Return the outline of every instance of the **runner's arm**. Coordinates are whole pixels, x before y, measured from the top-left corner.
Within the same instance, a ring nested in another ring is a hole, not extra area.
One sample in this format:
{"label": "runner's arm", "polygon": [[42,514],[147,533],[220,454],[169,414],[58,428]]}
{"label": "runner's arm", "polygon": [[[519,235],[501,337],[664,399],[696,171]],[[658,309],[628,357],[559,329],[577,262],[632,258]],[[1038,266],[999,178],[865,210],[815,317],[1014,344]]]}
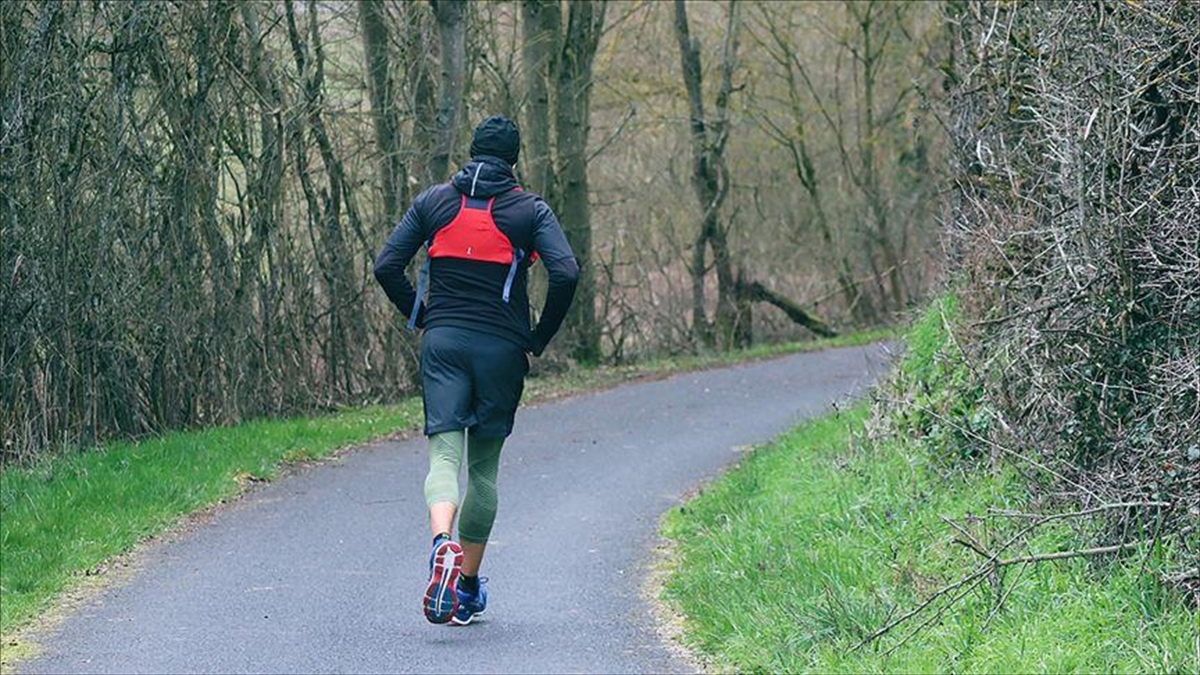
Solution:
{"label": "runner's arm", "polygon": [[579,275],[578,262],[554,213],[546,203],[540,199],[535,204],[534,250],[538,253],[548,273],[549,283],[545,302],[538,324],[533,332],[532,349],[534,355],[540,356],[559,328],[573,299]]}
{"label": "runner's arm", "polygon": [[[405,272],[406,268],[425,240],[420,217],[417,209],[418,199],[406,212],[400,222],[394,229],[375,260],[374,276],[390,300],[406,317],[410,315],[416,294]],[[418,316],[417,327],[423,327],[424,304],[422,303]]]}

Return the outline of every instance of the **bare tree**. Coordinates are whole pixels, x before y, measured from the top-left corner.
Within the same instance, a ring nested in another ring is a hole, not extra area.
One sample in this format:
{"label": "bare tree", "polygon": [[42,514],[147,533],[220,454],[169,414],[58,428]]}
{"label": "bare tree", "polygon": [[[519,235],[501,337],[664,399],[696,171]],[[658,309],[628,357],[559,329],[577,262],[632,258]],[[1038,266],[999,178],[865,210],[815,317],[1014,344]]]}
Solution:
{"label": "bare tree", "polygon": [[[691,273],[692,277],[693,329],[703,343],[727,346],[733,344],[737,327],[736,288],[727,239],[727,230],[721,221],[720,213],[731,186],[724,152],[729,136],[729,102],[733,90],[732,75],[736,65],[738,38],[737,3],[731,0],[728,5],[720,86],[714,104],[715,111],[711,121],[705,114],[699,40],[690,35],[686,4],[683,0],[675,0],[675,30],[679,45],[683,77],[690,109],[689,126],[692,149],[692,182],[701,212],[700,224],[692,249]],[[707,250],[712,249],[718,281],[718,294],[715,327],[709,325],[706,312],[704,282],[707,271]]]}
{"label": "bare tree", "polygon": [[809,110],[802,99],[801,73],[803,68],[794,38],[786,34],[789,24],[783,20],[777,7],[759,5],[760,24],[769,35],[768,39],[761,39],[755,34],[756,40],[779,66],[783,73],[789,128],[777,123],[769,112],[760,113],[759,118],[768,136],[787,150],[792,161],[792,171],[811,201],[815,225],[830,257],[836,262],[835,275],[848,311],[863,325],[870,325],[878,320],[870,299],[861,292],[848,255],[835,239],[823,188],[821,172],[814,160],[811,137],[813,132],[808,122]]}
{"label": "bare tree", "polygon": [[898,254],[886,197],[880,174],[878,147],[881,131],[900,110],[911,89],[905,87],[883,111],[877,110],[876,89],[890,42],[902,29],[903,16],[909,9],[906,3],[890,3],[879,0],[870,0],[864,3],[848,2],[845,7],[858,31],[856,44],[851,45],[847,39],[847,49],[861,69],[862,102],[861,107],[861,128],[858,133],[858,171],[851,171],[868,203],[876,237],[886,267],[894,311],[902,311],[907,303],[908,291],[903,269],[903,262]]}
{"label": "bare tree", "polygon": [[[880,0],[867,0],[861,3],[847,2],[844,7],[849,27],[836,41],[858,70],[851,75],[851,86],[842,88],[840,72],[834,72],[835,91],[833,95],[824,94],[806,64],[789,51],[778,55],[785,62],[791,78],[793,70],[804,84],[819,115],[835,142],[844,176],[856,187],[868,212],[861,218],[869,224],[865,231],[872,248],[880,252],[883,267],[879,267],[873,256],[867,256],[880,292],[889,299],[892,311],[899,312],[906,306],[909,294],[905,277],[905,266],[894,229],[908,226],[893,213],[895,202],[890,195],[880,166],[883,160],[880,151],[904,110],[904,104],[913,94],[912,86],[901,86],[887,101],[879,102],[879,85],[895,43],[906,32],[906,20],[914,8],[908,3],[891,3]],[[907,239],[903,231],[898,238]]]}
{"label": "bare tree", "polygon": [[[363,325],[351,317],[362,292],[355,282],[350,254],[343,228],[343,218],[366,248],[364,236],[352,185],[346,175],[344,164],[333,145],[324,112],[324,53],[318,25],[319,13],[314,0],[309,0],[305,13],[308,20],[308,40],[300,34],[296,21],[293,0],[284,0],[289,40],[298,73],[301,79],[305,113],[312,138],[318,149],[329,185],[319,193],[309,169],[307,134],[297,127],[293,148],[295,164],[307,202],[310,230],[328,292],[329,339],[326,344],[326,362],[331,378],[350,392],[358,386],[353,380],[355,353],[364,343]],[[316,232],[321,233],[318,243]]]}
{"label": "bare tree", "polygon": [[589,186],[587,148],[590,126],[593,65],[605,21],[606,4],[590,0],[572,0],[564,6],[557,0],[526,0],[522,3],[523,53],[528,104],[526,115],[526,143],[529,153],[531,187],[539,189],[558,215],[580,265],[580,276],[574,301],[565,327],[573,356],[581,362],[594,363],[600,359],[600,327],[596,313],[596,275],[592,257],[591,195]]}
{"label": "bare tree", "polygon": [[[392,41],[390,21],[382,0],[359,0],[368,87],[370,92],[377,153],[379,154],[381,203],[383,207],[381,222],[391,225],[398,222],[410,199],[408,172],[401,146],[399,113],[396,105],[399,94],[392,75]],[[383,349],[386,354],[415,353],[416,345],[414,338],[406,332],[401,332],[394,323],[393,329],[386,332]],[[408,358],[402,359],[390,358],[385,361],[385,369],[391,370],[397,361],[406,379],[414,382],[419,379],[418,365],[415,359]]]}
{"label": "bare tree", "polygon": [[559,58],[556,100],[556,169],[555,192],[558,199],[557,211],[563,223],[565,232],[579,262],[580,274],[575,299],[567,319],[575,357],[584,362],[593,363],[600,359],[599,337],[600,332],[596,317],[595,267],[593,263],[591,211],[587,161],[587,145],[590,128],[590,101],[593,81],[592,69],[604,22],[606,4],[587,0],[576,0],[569,5],[566,29]]}
{"label": "bare tree", "polygon": [[270,366],[274,358],[275,344],[273,321],[275,310],[273,300],[277,294],[277,278],[263,272],[283,255],[275,248],[284,211],[285,140],[286,136],[282,112],[286,105],[285,93],[279,81],[272,55],[262,46],[263,34],[259,17],[260,7],[252,3],[244,3],[239,7],[245,31],[248,59],[247,68],[258,105],[260,152],[252,153],[248,143],[233,145],[232,150],[248,171],[247,199],[250,223],[250,235],[242,252],[239,289],[249,304],[252,294],[257,294],[257,307],[246,307],[242,325],[257,323],[262,342],[260,348],[248,350],[247,361],[248,376],[261,382],[261,386],[271,388],[278,375]]}

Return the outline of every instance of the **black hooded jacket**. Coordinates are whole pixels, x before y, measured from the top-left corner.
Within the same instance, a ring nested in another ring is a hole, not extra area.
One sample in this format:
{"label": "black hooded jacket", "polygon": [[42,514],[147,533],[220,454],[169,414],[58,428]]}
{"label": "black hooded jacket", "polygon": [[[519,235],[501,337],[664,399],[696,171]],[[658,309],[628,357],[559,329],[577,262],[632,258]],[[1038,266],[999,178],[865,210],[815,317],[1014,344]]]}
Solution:
{"label": "black hooded jacket", "polygon": [[416,294],[404,270],[421,247],[431,241],[435,233],[454,219],[461,207],[462,195],[481,199],[496,198],[491,212],[498,228],[508,237],[514,248],[536,253],[550,276],[547,297],[537,327],[531,330],[527,284],[529,259],[519,265],[508,303],[501,298],[508,267],[492,263],[454,258],[434,258],[431,262],[428,297],[418,310],[417,327],[456,326],[485,332],[511,341],[539,356],[561,325],[573,297],[578,278],[578,264],[555,215],[542,198],[530,192],[519,191],[510,165],[502,159],[480,155],[467,164],[447,183],[428,188],[417,197],[389,237],[375,262],[374,275],[392,302],[407,317],[412,310]]}

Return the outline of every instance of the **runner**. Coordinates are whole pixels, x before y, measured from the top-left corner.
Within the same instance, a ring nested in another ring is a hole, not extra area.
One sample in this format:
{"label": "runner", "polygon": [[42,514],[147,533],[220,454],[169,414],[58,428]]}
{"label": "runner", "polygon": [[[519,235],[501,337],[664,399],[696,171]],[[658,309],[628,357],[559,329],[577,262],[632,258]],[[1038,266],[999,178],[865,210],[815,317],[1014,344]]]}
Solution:
{"label": "runner", "polygon": [[[512,428],[531,354],[539,357],[560,326],[573,297],[578,276],[578,264],[555,215],[542,198],[519,188],[513,174],[520,148],[519,131],[511,119],[495,115],[482,121],[474,132],[470,150],[472,158],[448,183],[429,187],[416,198],[376,259],[374,273],[389,298],[409,319],[409,329],[423,329],[421,351],[425,433],[429,440],[430,468],[424,485],[433,543],[429,561],[430,574],[423,604],[429,622],[467,624],[486,609],[487,589],[478,573],[497,510],[497,475],[501,448]],[[526,270],[539,257],[549,274],[549,288],[539,323],[531,330]],[[404,271],[422,245],[427,246],[427,260],[414,291]],[[468,466],[468,488],[461,502],[457,483],[465,447]],[[451,535],[457,512],[459,545]],[[421,296],[428,278],[428,297]]]}

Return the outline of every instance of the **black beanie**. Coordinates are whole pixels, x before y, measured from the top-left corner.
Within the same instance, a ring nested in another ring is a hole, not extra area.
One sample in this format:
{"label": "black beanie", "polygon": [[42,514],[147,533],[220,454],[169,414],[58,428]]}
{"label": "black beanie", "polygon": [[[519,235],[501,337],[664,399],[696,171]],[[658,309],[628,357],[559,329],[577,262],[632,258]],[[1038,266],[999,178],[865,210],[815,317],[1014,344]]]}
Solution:
{"label": "black beanie", "polygon": [[497,157],[513,165],[517,164],[520,148],[520,137],[518,128],[512,120],[502,115],[494,115],[483,120],[474,131],[470,151],[472,157],[483,155]]}

